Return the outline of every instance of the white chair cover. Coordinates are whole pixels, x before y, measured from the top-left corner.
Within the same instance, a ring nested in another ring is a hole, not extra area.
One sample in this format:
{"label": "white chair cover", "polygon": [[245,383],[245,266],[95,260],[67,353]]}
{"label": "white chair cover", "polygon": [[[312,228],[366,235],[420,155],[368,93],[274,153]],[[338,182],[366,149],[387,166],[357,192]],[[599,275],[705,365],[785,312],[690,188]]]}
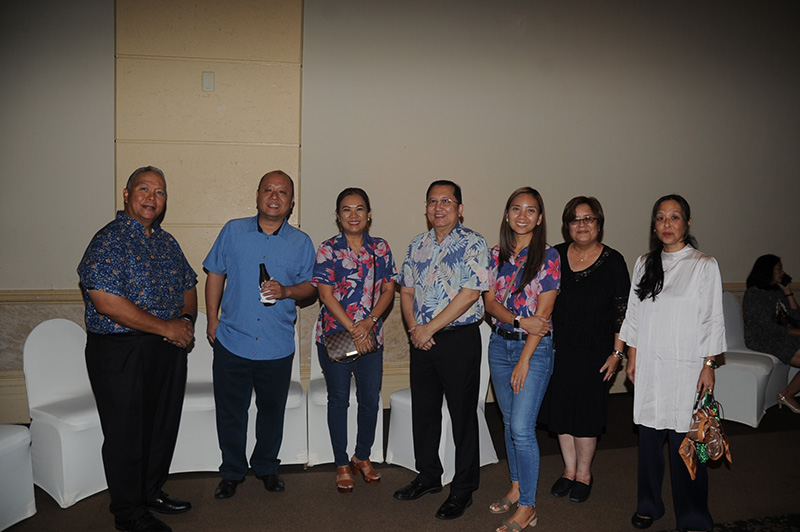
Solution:
{"label": "white chair cover", "polygon": [[[391,394],[389,431],[386,458],[387,463],[398,465],[416,472],[412,430],[411,401],[410,389],[403,389]],[[479,427],[480,467],[497,462],[498,460],[492,441],[485,415],[485,405],[490,377],[488,355],[488,346],[491,329],[487,322],[481,322],[480,327],[482,352],[481,361],[479,396],[477,411]],[[445,399],[442,406],[442,430],[439,448],[439,454],[444,470],[442,477],[442,485],[450,483],[455,475],[455,449],[449,412]]]}
{"label": "white chair cover", "polygon": [[[176,447],[170,469],[171,473],[198,471],[218,471],[221,463],[221,454],[217,438],[212,368],[213,360],[213,350],[206,338],[207,316],[200,311],[195,324],[195,345],[189,356],[186,392]],[[283,464],[304,464],[307,459],[307,438],[305,393],[300,382],[299,351],[298,335],[295,331],[295,351],[290,388],[287,398],[283,442],[278,456]],[[251,455],[255,445],[255,420],[257,412],[254,395],[249,410],[247,446],[247,456]]]}
{"label": "white chair cover", "polygon": [[188,364],[187,381],[180,425],[175,449],[170,469],[171,473],[198,471],[218,471],[221,461],[221,454],[218,443],[216,431],[215,405],[213,391],[212,365],[213,361],[213,349],[206,338],[207,315],[199,311],[195,325],[195,343],[188,356]]}
{"label": "white chair cover", "polygon": [[0,425],[0,530],[4,530],[14,524],[34,515],[36,511],[32,472],[30,431],[27,427],[15,425]]}
{"label": "white chair cover", "polygon": [[784,390],[788,368],[772,355],[751,350],[745,347],[742,315],[738,300],[731,292],[723,292],[723,309],[728,349],[725,353],[724,362],[716,371],[715,397],[722,405],[722,414],[724,419],[740,422],[757,428],[767,408],[776,404],[778,391]]}
{"label": "white chair cover", "polygon": [[[311,340],[310,383],[308,393],[308,465],[313,466],[318,464],[334,462],[334,458],[327,423],[327,389],[324,377],[319,362],[314,329],[312,327]],[[356,386],[355,378],[352,377],[347,421],[348,425],[348,442],[347,451],[349,456],[354,455],[357,432],[357,409]],[[383,445],[383,398],[379,396],[377,427],[370,460],[375,463],[383,462],[384,458]]]}
{"label": "white chair cover", "polygon": [[34,482],[54,498],[61,507],[66,508],[84,498],[107,488],[102,461],[101,449],[103,437],[99,419],[86,368],[85,357],[86,334],[80,326],[66,319],[51,319],[40,324],[29,334],[24,346],[23,363],[31,421],[30,431],[32,444],[31,451]]}

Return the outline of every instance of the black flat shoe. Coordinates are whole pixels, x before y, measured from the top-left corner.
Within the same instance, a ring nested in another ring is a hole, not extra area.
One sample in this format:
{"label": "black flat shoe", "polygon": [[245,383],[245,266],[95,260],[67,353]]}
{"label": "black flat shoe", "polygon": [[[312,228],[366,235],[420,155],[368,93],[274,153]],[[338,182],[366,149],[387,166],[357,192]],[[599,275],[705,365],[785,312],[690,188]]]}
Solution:
{"label": "black flat shoe", "polygon": [[226,499],[231,497],[235,495],[238,485],[244,482],[246,477],[242,477],[244,478],[238,480],[232,479],[222,479],[215,490],[214,497],[216,499]]}
{"label": "black flat shoe", "polygon": [[462,496],[450,495],[446,501],[442,504],[437,512],[436,511],[435,517],[442,520],[448,520],[457,518],[463,515],[465,511],[473,502],[471,496]]}
{"label": "black flat shoe", "polygon": [[171,497],[161,490],[157,497],[152,501],[148,502],[147,506],[151,510],[163,514],[177,514],[189,511],[192,507],[190,502]]}
{"label": "black flat shoe", "polygon": [[654,520],[653,518],[640,516],[635,513],[631,519],[631,523],[635,528],[640,529],[647,529],[653,524]]}
{"label": "black flat shoe", "polygon": [[394,492],[393,497],[399,500],[415,500],[429,493],[437,493],[442,491],[442,487],[441,484],[429,485],[424,485],[415,479],[408,485]]}
{"label": "black flat shoe", "polygon": [[576,480],[572,488],[570,496],[570,500],[573,502],[580,503],[585,502],[589,498],[591,491],[593,483],[593,476],[592,476],[588,485],[582,482]]}
{"label": "black flat shoe", "polygon": [[148,512],[134,519],[122,520],[115,519],[115,529],[124,532],[172,532],[171,527]]}
{"label": "black flat shoe", "polygon": [[551,494],[556,497],[564,497],[569,494],[573,487],[575,481],[568,479],[564,477],[560,477],[554,484],[551,489]]}
{"label": "black flat shoe", "polygon": [[283,479],[279,475],[275,474],[272,474],[263,476],[257,476],[258,479],[262,480],[266,490],[270,492],[281,492],[285,491],[285,483]]}

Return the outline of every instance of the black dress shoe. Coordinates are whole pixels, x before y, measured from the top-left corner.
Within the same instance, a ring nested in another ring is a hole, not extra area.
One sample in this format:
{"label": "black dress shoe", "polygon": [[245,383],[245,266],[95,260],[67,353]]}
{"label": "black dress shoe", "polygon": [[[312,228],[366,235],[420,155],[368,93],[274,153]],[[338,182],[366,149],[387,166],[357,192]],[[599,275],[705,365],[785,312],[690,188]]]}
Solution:
{"label": "black dress shoe", "polygon": [[262,480],[266,490],[270,492],[281,492],[285,491],[285,483],[283,479],[279,475],[275,474],[269,474],[271,475],[260,476],[256,475],[258,479]]}
{"label": "black dress shoe", "polygon": [[647,529],[653,524],[654,520],[653,518],[640,516],[634,513],[631,519],[631,523],[635,528],[640,529]]}
{"label": "black dress shoe", "polygon": [[152,501],[148,502],[147,506],[151,510],[164,514],[177,514],[189,511],[192,507],[190,502],[171,497],[161,490],[157,497]]}
{"label": "black dress shoe", "polygon": [[588,485],[582,482],[576,480],[571,491],[570,497],[570,501],[580,503],[585,502],[589,498],[591,491],[593,483],[593,476],[592,476]]}
{"label": "black dress shoe", "polygon": [[408,485],[394,492],[393,497],[399,500],[414,500],[418,499],[424,495],[430,493],[437,493],[442,491],[442,487],[440,484],[428,485],[424,485],[415,479]]}
{"label": "black dress shoe", "polygon": [[437,519],[448,520],[457,518],[463,515],[465,511],[472,503],[472,496],[462,496],[450,495],[446,501],[441,505],[435,516]]}
{"label": "black dress shoe", "polygon": [[120,531],[127,532],[172,532],[171,527],[148,512],[140,516],[132,519],[124,520],[115,519],[115,528]]}
{"label": "black dress shoe", "polygon": [[216,499],[226,499],[231,497],[235,495],[236,491],[238,485],[244,482],[246,477],[244,477],[238,480],[232,479],[222,479],[215,490],[214,497]]}
{"label": "black dress shoe", "polygon": [[551,494],[556,497],[563,497],[569,494],[574,484],[574,480],[571,480],[564,477],[560,477],[554,484],[551,489]]}

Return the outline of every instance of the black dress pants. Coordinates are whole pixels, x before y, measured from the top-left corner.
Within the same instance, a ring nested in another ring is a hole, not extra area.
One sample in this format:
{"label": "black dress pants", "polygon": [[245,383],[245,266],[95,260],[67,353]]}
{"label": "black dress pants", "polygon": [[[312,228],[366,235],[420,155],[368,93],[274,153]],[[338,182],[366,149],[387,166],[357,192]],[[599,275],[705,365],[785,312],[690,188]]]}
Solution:
{"label": "black dress pants", "polygon": [[104,437],[102,450],[104,467],[111,501],[110,510],[120,521],[142,516],[147,510],[146,504],[158,495],[167,478],[179,427],[187,374],[187,351],[165,341],[159,336],[147,334],[137,335],[103,335],[88,333],[85,355],[89,377],[95,397]]}
{"label": "black dress pants", "polygon": [[435,344],[429,351],[419,350],[412,346],[410,352],[410,383],[412,403],[412,425],[416,467],[419,472],[417,480],[426,485],[439,484],[444,470],[438,452],[441,435],[442,415],[441,411],[443,397],[447,399],[448,410],[451,418],[455,447],[455,473],[451,486],[451,495],[468,496],[478,488],[480,471],[477,406],[480,380],[481,340],[478,323],[449,330],[444,330],[434,335]]}
{"label": "black dress pants", "polygon": [[663,450],[664,442],[668,441],[668,452],[672,485],[672,492],[677,528],[682,532],[689,530],[698,531],[713,530],[713,521],[708,508],[708,474],[706,465],[698,462],[695,480],[692,480],[683,460],[679,454],[680,445],[686,434],[667,429],[659,430],[639,425],[638,493],[637,514],[644,517],[660,518],[664,515],[665,509],[661,493],[665,469],[665,463]]}

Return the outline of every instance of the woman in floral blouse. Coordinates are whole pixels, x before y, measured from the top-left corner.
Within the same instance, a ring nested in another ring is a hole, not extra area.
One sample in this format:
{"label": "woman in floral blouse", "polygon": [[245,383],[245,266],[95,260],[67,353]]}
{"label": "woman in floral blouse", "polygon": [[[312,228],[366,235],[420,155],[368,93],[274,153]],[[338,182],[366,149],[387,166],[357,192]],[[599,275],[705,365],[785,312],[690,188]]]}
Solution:
{"label": "woman in floral blouse", "polygon": [[[347,188],[338,195],[336,202],[336,220],[341,233],[323,242],[318,249],[312,281],[318,288],[319,297],[322,304],[316,326],[316,339],[320,364],[325,377],[328,395],[328,426],[337,470],[336,485],[339,492],[348,493],[353,489],[353,474],[362,475],[368,484],[380,482],[381,474],[373,468],[369,459],[375,435],[382,373],[383,349],[383,328],[382,317],[392,301],[397,273],[389,246],[385,240],[370,236],[367,231],[371,222],[370,202],[367,193],[359,188]],[[339,331],[348,331],[360,353],[366,351],[365,342],[373,329],[378,343],[378,350],[359,357],[351,363],[333,362],[329,360],[325,344],[325,336]],[[349,401],[351,375],[355,375],[357,384],[358,426],[355,453],[351,459],[347,455],[347,410]]]}
{"label": "woman in floral blouse", "polygon": [[514,191],[507,201],[500,230],[500,244],[492,249],[490,257],[490,288],[484,295],[486,310],[492,316],[493,331],[489,345],[489,361],[496,397],[503,416],[506,446],[512,487],[505,496],[490,505],[491,513],[503,513],[518,505],[514,515],[497,528],[497,532],[507,532],[535,525],[536,519],[535,503],[539,472],[539,450],[535,429],[538,412],[553,369],[554,352],[549,320],[560,284],[560,261],[558,252],[546,244],[546,227],[543,201],[538,191],[528,186]]}

